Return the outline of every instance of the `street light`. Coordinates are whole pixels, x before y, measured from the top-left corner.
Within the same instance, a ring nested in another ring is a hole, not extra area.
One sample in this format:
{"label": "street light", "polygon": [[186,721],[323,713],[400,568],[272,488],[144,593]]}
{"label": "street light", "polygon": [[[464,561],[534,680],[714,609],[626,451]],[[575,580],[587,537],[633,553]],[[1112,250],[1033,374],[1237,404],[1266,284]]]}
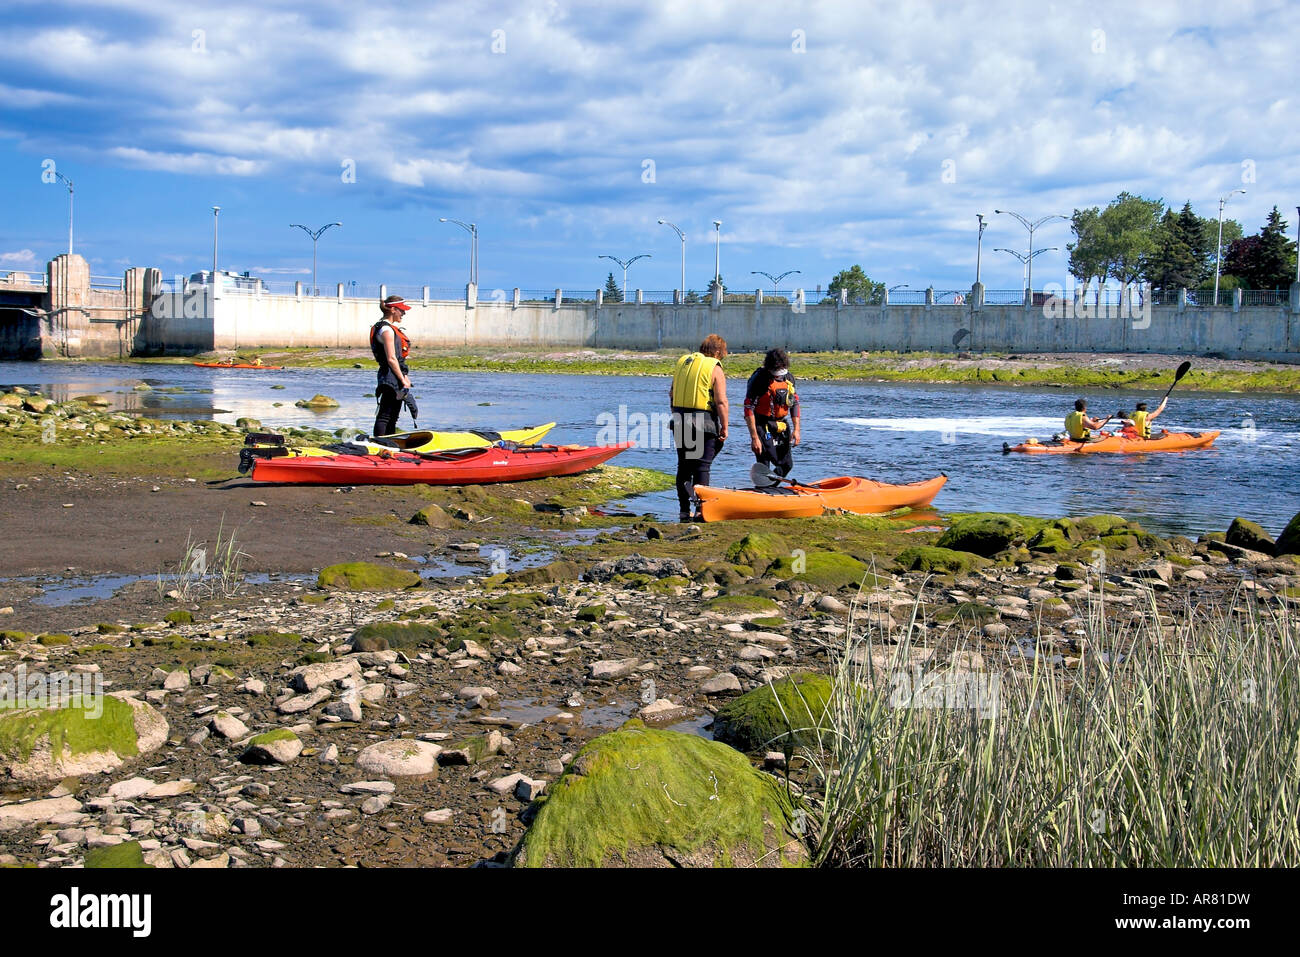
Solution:
{"label": "street light", "polygon": [[290,224],[290,228],[297,228],[301,229],[311,237],[313,242],[313,268],[312,297],[318,296],[317,276],[317,244],[320,237],[328,228],[337,226],[341,227],[343,223],[337,222],[324,225],[317,230],[313,231],[304,225],[298,224]]}
{"label": "street light", "polygon": [[[999,247],[994,250],[1008,253],[1017,258],[1028,270],[1028,275],[1032,277],[1032,260],[1038,255],[1050,251],[1056,251],[1059,247],[1046,247],[1031,251],[1028,255],[1012,249]],[[1032,285],[1029,286],[1032,296]]]}
{"label": "street light", "polygon": [[69,233],[68,256],[73,255],[73,208],[74,186],[72,181],[62,173],[56,170],[55,175],[58,180],[62,180],[66,185],[69,193]]}
{"label": "street light", "polygon": [[774,277],[769,273],[762,271],[751,271],[751,275],[762,275],[772,281],[775,295],[779,293],[779,284],[781,280],[790,275],[795,274],[801,274],[801,270],[789,270]]}
{"label": "street light", "polygon": [[983,214],[977,214],[978,223],[977,252],[977,262],[976,285],[980,284],[981,270],[982,235],[987,225],[984,218]]}
{"label": "street light", "polygon": [[478,242],[477,225],[472,223],[468,223],[455,219],[440,217],[439,221],[444,223],[451,222],[466,230],[471,235],[470,283],[478,287],[478,256],[477,252]]}
{"label": "street light", "polygon": [[909,284],[903,283],[904,284],[899,284],[889,287],[889,292],[902,288],[909,288]]}
{"label": "street light", "polygon": [[1300,284],[1300,206],[1297,206],[1297,271],[1296,282]]}
{"label": "street light", "polygon": [[676,225],[663,219],[659,219],[658,224],[664,225],[668,226],[676,232],[681,242],[681,292],[683,299],[686,293],[685,286],[686,244],[686,237],[684,232]]}
{"label": "street light", "polygon": [[1226,195],[1220,198],[1219,203],[1218,234],[1218,242],[1216,248],[1216,258],[1215,281],[1213,305],[1218,306],[1218,297],[1220,273],[1220,265],[1222,246],[1222,228],[1224,207],[1229,198],[1236,193],[1246,194],[1245,188],[1238,188],[1231,191]]}
{"label": "street light", "polygon": [[640,254],[624,261],[615,256],[602,254],[597,258],[607,258],[612,260],[619,264],[623,270],[623,286],[622,299],[626,303],[627,285],[627,271],[629,266],[640,258],[652,258],[650,254]]}
{"label": "street light", "polygon": [[715,279],[714,288],[720,292],[720,231],[721,221],[714,220],[713,224],[715,228],[716,237],[715,252]]}
{"label": "street light", "polygon": [[217,206],[210,207],[214,214],[213,237],[213,258],[211,278],[214,298],[217,292],[217,272],[218,250],[218,218],[221,207]]}
{"label": "street light", "polygon": [[1022,258],[1022,262],[1026,263],[1028,268],[1027,284],[1032,296],[1032,260],[1040,252],[1049,251],[1045,249],[1033,251],[1033,235],[1035,230],[1046,222],[1057,218],[1068,221],[1069,217],[1058,214],[1051,214],[1031,223],[1026,218],[1015,212],[995,209],[995,214],[1005,214],[1013,216],[1025,226],[1029,232],[1028,259]]}

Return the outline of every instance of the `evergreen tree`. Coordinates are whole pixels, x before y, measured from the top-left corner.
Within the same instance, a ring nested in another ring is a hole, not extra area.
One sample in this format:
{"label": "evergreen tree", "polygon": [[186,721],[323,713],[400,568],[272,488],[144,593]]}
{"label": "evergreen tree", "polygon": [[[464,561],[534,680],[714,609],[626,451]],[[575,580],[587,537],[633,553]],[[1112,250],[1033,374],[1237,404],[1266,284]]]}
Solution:
{"label": "evergreen tree", "polygon": [[619,303],[623,302],[623,293],[616,281],[612,271],[608,275],[603,292],[603,301]]}
{"label": "evergreen tree", "polygon": [[716,278],[710,279],[707,288],[710,295],[712,294],[716,284],[720,286],[722,294],[725,296],[728,291],[723,278],[720,273]]}
{"label": "evergreen tree", "polygon": [[[1188,236],[1184,229],[1181,216],[1168,209],[1162,218],[1157,232],[1155,252],[1148,258],[1145,276],[1155,290],[1171,292],[1180,288],[1195,288],[1200,282],[1202,266],[1188,241]],[[1199,236],[1199,221],[1196,227],[1196,236]],[[1183,207],[1186,212],[1190,207]]]}
{"label": "evergreen tree", "polygon": [[860,265],[855,265],[849,269],[840,271],[832,279],[828,287],[828,296],[833,300],[838,299],[841,289],[845,290],[849,304],[877,304],[884,300],[885,283],[871,280]]}
{"label": "evergreen tree", "polygon": [[1279,289],[1288,287],[1295,277],[1295,245],[1287,239],[1287,222],[1282,219],[1275,205],[1259,235],[1258,289]]}
{"label": "evergreen tree", "polygon": [[1207,241],[1203,225],[1205,221],[1194,212],[1188,200],[1177,216],[1177,229],[1182,241],[1190,251],[1196,264],[1196,276],[1187,288],[1193,288],[1213,273],[1213,241]]}

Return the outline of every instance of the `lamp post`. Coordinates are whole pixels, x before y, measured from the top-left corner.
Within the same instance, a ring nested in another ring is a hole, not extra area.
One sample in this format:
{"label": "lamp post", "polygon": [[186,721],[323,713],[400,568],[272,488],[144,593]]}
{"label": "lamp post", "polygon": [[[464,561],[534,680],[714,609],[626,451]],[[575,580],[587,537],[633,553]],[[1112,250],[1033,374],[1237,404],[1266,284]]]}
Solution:
{"label": "lamp post", "polygon": [[444,223],[451,222],[466,230],[471,237],[470,277],[468,281],[477,287],[478,283],[478,258],[477,254],[478,240],[477,228],[476,224],[468,223],[455,219],[440,217],[439,221]]}
{"label": "lamp post", "polygon": [[664,225],[668,226],[676,232],[681,242],[681,294],[684,300],[686,292],[685,288],[686,254],[686,237],[684,232],[676,225],[663,219],[659,219],[658,224]]}
{"label": "lamp post", "polygon": [[1222,229],[1224,208],[1229,198],[1236,193],[1246,194],[1245,188],[1237,188],[1220,198],[1219,203],[1218,232],[1218,241],[1216,247],[1216,256],[1215,279],[1213,305],[1218,306],[1218,298],[1220,274],[1220,266],[1222,246]]}
{"label": "lamp post", "polygon": [[74,186],[73,182],[63,174],[56,170],[55,175],[57,179],[62,181],[66,184],[69,195],[69,232],[68,255],[73,255],[73,218]]}
{"label": "lamp post", "polygon": [[716,237],[715,248],[715,279],[714,288],[721,292],[720,287],[720,231],[721,221],[714,220],[713,224],[715,228]]}
{"label": "lamp post", "polygon": [[221,207],[217,206],[210,207],[214,214],[213,237],[213,259],[211,276],[214,298],[217,291],[217,272],[218,250],[218,218]]}
{"label": "lamp post", "polygon": [[977,214],[978,226],[977,249],[977,269],[975,281],[977,285],[981,282],[982,235],[987,225],[984,218],[983,214]]}
{"label": "lamp post", "polygon": [[612,260],[619,264],[623,270],[623,283],[622,300],[626,303],[627,283],[627,271],[629,266],[640,258],[652,258],[650,254],[640,254],[624,261],[615,256],[602,254],[597,258],[607,258]]}
{"label": "lamp post", "polygon": [[317,230],[313,231],[304,225],[298,224],[290,224],[290,228],[297,228],[301,229],[309,235],[313,242],[313,268],[312,297],[318,296],[317,275],[317,244],[320,236],[329,228],[343,225],[339,222],[335,222],[324,225]]}
{"label": "lamp post", "polygon": [[789,270],[774,277],[772,274],[762,271],[751,271],[751,275],[762,275],[769,279],[773,284],[774,295],[778,294],[780,281],[786,277],[793,274],[801,274],[801,270]]}
{"label": "lamp post", "polygon": [[1300,284],[1300,206],[1297,206],[1297,265],[1296,282]]}
{"label": "lamp post", "polygon": [[1028,255],[1026,259],[1022,257],[1021,261],[1027,264],[1027,284],[1032,296],[1032,260],[1038,253],[1056,249],[1058,247],[1051,247],[1033,251],[1033,237],[1034,231],[1045,223],[1053,219],[1067,220],[1070,218],[1059,214],[1051,214],[1031,223],[1026,218],[1015,212],[995,209],[995,214],[1005,214],[1013,216],[1027,228],[1029,234]]}
{"label": "lamp post", "polygon": [[[1027,268],[1029,277],[1032,277],[1032,261],[1037,255],[1050,251],[1055,251],[1059,247],[1046,247],[1031,251],[1028,255],[1012,249],[999,247],[994,250],[1008,253],[1017,258]],[[1029,288],[1032,296],[1032,287],[1030,284]]]}

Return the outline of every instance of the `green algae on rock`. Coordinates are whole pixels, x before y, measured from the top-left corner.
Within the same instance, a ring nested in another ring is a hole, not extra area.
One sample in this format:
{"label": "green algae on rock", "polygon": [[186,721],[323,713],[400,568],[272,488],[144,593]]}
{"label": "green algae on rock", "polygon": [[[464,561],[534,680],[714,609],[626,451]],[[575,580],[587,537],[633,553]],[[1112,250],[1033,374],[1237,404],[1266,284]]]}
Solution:
{"label": "green algae on rock", "polygon": [[788,750],[794,747],[816,747],[829,726],[827,710],[832,690],[831,682],[824,676],[808,672],[800,672],[748,692],[724,705],[715,716],[712,729],[715,739],[747,753],[756,754],[769,750]]}
{"label": "green algae on rock", "polygon": [[726,561],[736,565],[750,566],[756,569],[765,568],[782,557],[791,554],[791,549],[779,535],[754,532],[747,534],[741,539],[729,546],[725,554]]}
{"label": "green algae on rock", "polygon": [[973,569],[985,567],[989,564],[988,560],[978,555],[935,546],[912,546],[901,551],[896,558],[898,565],[907,570],[944,573],[963,574]]}
{"label": "green algae on rock", "polygon": [[89,848],[85,853],[84,867],[88,869],[97,868],[126,869],[153,867],[144,861],[142,845],[137,841],[126,841],[117,845]]}
{"label": "green algae on rock", "polygon": [[512,858],[515,866],[538,867],[807,866],[808,850],[795,831],[796,810],[784,788],[773,778],[754,769],[742,753],[720,743],[684,733],[651,729],[634,719],[615,731],[587,742],[545,799]]}
{"label": "green algae on rock", "polygon": [[1225,533],[1225,543],[1269,555],[1274,555],[1277,543],[1259,524],[1236,516]]}
{"label": "green algae on rock", "polygon": [[1296,513],[1276,541],[1275,554],[1279,556],[1288,555],[1300,555],[1300,512]]}
{"label": "green algae on rock", "polygon": [[443,635],[442,630],[436,626],[416,621],[407,622],[377,622],[366,624],[354,632],[350,640],[353,649],[358,651],[409,650],[441,644]]}
{"label": "green algae on rock", "polygon": [[358,561],[328,566],[321,571],[318,578],[318,585],[323,588],[341,588],[355,590],[398,590],[417,587],[423,582],[416,572],[368,562]]}
{"label": "green algae on rock", "polygon": [[857,586],[866,579],[869,587],[875,586],[866,565],[849,555],[837,552],[823,551],[809,551],[802,555],[795,555],[779,558],[768,567],[767,575],[783,579],[795,579],[803,581],[818,589],[832,591],[848,586]]}
{"label": "green algae on rock", "polygon": [[128,759],[152,752],[166,740],[168,722],[148,704],[128,698],[108,695],[96,698],[71,699],[60,707],[22,705],[0,708],[0,776],[26,782],[47,781],[114,770]]}

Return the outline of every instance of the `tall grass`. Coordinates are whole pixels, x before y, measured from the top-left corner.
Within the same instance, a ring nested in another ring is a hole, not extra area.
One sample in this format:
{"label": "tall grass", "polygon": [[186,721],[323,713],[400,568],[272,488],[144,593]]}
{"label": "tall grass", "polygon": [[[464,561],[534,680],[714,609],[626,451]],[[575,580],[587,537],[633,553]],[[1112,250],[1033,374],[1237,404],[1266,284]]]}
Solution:
{"label": "tall grass", "polygon": [[[896,646],[859,624],[856,606],[836,655],[826,735],[805,755],[822,781],[809,821],[817,863],[827,866],[1099,866],[1113,867],[1294,866],[1300,863],[1300,671],[1295,617],[1282,606],[1265,606],[1240,593],[1218,604],[1161,615],[1151,597],[1144,614],[1116,621],[1103,601],[1094,599],[1084,623],[1089,644],[1076,665],[1010,656],[995,662],[985,650],[986,689],[995,693],[984,709],[908,697],[916,689],[915,670],[907,665],[917,627],[907,628]],[[970,677],[949,671],[958,687]]]}
{"label": "tall grass", "polygon": [[166,593],[170,584],[179,594],[179,601],[189,601],[202,597],[211,598],[219,595],[228,598],[237,594],[244,580],[243,562],[248,556],[237,543],[234,530],[226,536],[223,517],[215,540],[210,549],[207,540],[196,540],[191,532],[187,532],[187,538],[182,556],[171,575],[160,569],[157,578],[157,586],[160,597]]}

